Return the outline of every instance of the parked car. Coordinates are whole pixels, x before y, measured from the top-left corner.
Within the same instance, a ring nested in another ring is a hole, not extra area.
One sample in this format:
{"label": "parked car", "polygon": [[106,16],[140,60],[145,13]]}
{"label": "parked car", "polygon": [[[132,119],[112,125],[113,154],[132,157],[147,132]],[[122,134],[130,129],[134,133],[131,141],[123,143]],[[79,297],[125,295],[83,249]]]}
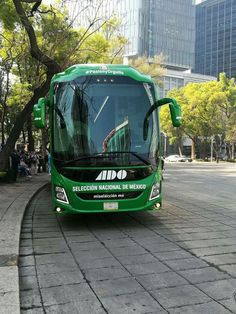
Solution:
{"label": "parked car", "polygon": [[180,155],[180,160],[178,161],[183,162],[192,162],[192,159],[191,158],[184,155],[182,155],[181,157]]}
{"label": "parked car", "polygon": [[181,155],[171,155],[167,157],[166,156],[165,161],[170,162],[191,162],[192,160],[192,159],[184,155],[180,156]]}

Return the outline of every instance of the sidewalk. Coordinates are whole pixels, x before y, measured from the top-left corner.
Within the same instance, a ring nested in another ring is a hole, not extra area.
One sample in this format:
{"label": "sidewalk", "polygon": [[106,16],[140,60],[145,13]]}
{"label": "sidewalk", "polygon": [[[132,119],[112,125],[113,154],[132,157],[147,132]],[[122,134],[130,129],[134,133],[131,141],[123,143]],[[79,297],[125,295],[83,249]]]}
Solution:
{"label": "sidewalk", "polygon": [[25,209],[29,201],[38,190],[50,181],[48,174],[39,174],[29,179],[19,179],[17,183],[4,184],[0,184],[0,314],[20,314],[19,288],[18,273],[18,266],[19,244],[21,228],[21,225]]}

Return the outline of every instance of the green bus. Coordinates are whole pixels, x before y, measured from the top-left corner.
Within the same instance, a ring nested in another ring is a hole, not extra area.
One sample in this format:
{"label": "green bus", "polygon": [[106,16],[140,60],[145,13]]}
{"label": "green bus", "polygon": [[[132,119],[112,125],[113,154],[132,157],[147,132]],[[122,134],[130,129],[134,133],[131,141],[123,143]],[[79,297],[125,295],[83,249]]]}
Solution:
{"label": "green bus", "polygon": [[156,86],[151,78],[126,65],[107,65],[79,64],[71,67],[61,73],[56,74],[51,81],[49,97],[40,99],[34,107],[34,122],[36,127],[43,129],[46,125],[46,110],[48,110],[50,134],[51,175],[53,208],[59,213],[92,213],[99,212],[153,210],[161,208],[162,196],[161,189],[163,164],[161,144],[159,117],[159,109],[162,105],[169,104],[170,112],[173,126],[178,127],[181,123],[181,109],[174,99],[168,98],[158,99]]}

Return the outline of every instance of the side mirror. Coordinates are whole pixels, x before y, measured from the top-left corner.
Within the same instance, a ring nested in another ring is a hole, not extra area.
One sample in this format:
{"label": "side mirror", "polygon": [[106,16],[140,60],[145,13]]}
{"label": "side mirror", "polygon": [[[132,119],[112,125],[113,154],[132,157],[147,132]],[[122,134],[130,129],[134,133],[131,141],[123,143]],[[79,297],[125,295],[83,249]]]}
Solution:
{"label": "side mirror", "polygon": [[34,105],[33,113],[34,115],[34,124],[36,128],[40,128],[41,129],[46,127],[46,107],[48,100],[43,98],[40,98],[38,101],[38,103]]}
{"label": "side mirror", "polygon": [[174,100],[176,99],[172,99],[172,103],[169,104],[170,113],[171,115],[172,125],[175,127],[179,127],[181,125],[182,121],[182,113],[180,105]]}
{"label": "side mirror", "polygon": [[177,103],[175,99],[169,98],[162,98],[153,104],[148,111],[144,119],[143,130],[143,139],[146,140],[148,135],[148,128],[150,115],[151,115],[153,111],[162,106],[166,104],[169,104],[170,112],[173,126],[175,127],[179,127],[181,124],[182,117],[181,108],[179,104]]}

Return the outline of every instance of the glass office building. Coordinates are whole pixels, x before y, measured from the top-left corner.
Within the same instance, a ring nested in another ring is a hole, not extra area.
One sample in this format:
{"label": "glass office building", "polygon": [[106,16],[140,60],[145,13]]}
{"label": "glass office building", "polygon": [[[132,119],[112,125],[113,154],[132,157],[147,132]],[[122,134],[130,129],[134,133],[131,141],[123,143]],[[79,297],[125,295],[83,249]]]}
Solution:
{"label": "glass office building", "polygon": [[149,48],[149,52],[151,56],[162,53],[166,56],[166,64],[170,67],[174,67],[193,68],[194,64],[195,19],[195,7],[192,0],[150,0],[151,12],[150,16],[151,20],[150,26],[151,38]]}
{"label": "glass office building", "polygon": [[150,57],[162,53],[166,58],[165,62],[168,67],[184,69],[192,68],[194,64],[194,43],[195,11],[194,0],[91,0],[85,0],[81,2],[71,0],[66,2],[71,15],[77,16],[78,23],[85,25],[90,22],[92,17],[97,11],[97,16],[101,19],[109,18],[113,15],[117,16],[121,22],[120,29],[120,33],[129,40],[126,48],[125,55],[130,56],[141,56],[146,55]]}
{"label": "glass office building", "polygon": [[207,0],[196,6],[196,35],[195,58],[195,72],[209,75],[218,76],[220,72],[225,72],[228,77],[236,77],[236,0]]}

